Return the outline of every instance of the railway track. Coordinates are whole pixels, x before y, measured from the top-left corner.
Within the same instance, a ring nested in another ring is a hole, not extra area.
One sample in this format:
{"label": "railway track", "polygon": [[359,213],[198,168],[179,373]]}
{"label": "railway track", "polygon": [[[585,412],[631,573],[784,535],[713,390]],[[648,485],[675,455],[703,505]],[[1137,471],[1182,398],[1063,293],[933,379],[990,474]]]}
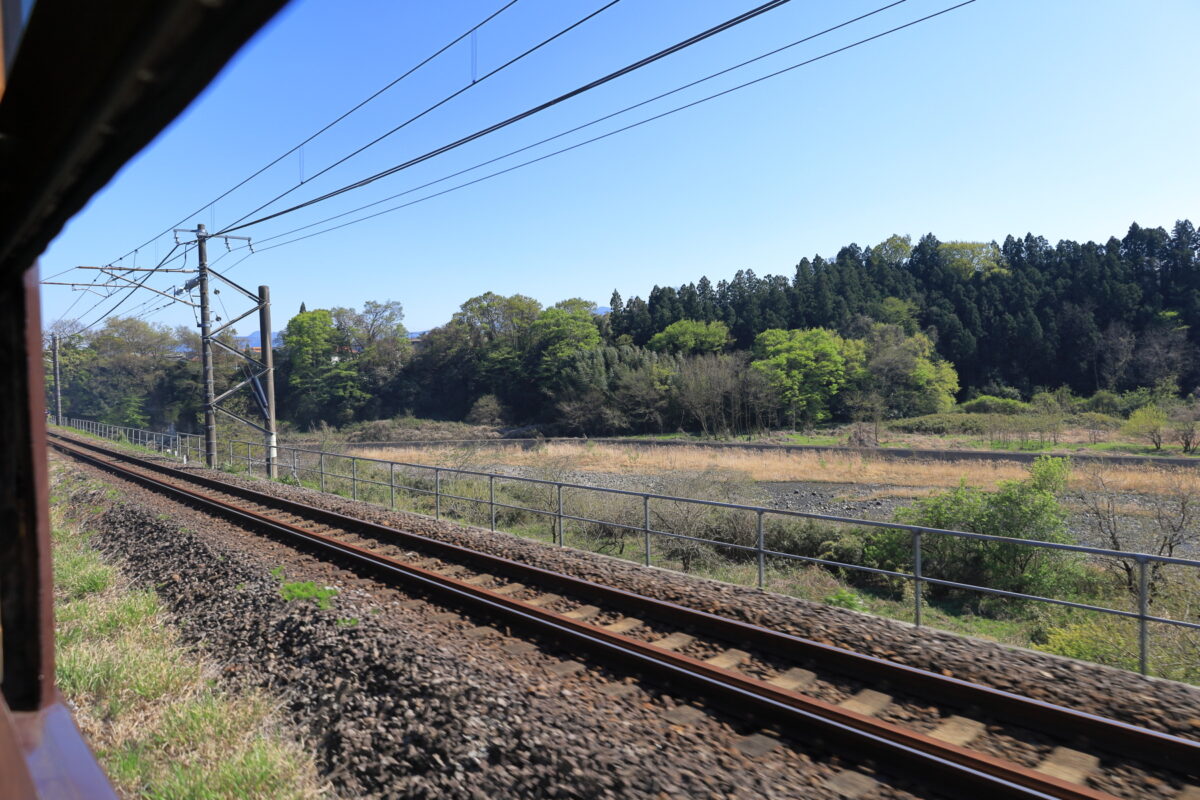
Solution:
{"label": "railway track", "polygon": [[[603,663],[614,662],[761,725],[765,732],[747,738],[747,749],[776,747],[779,737],[821,742],[828,749],[872,762],[884,771],[915,777],[951,796],[1091,799],[1145,796],[1139,787],[1158,786],[1157,797],[1200,798],[1193,786],[1200,763],[1200,743],[822,644],[788,634],[524,564],[257,491],[75,439],[51,435],[53,448],[151,489],[320,552],[347,559],[383,578],[489,615],[505,625],[550,638]],[[1013,749],[1011,731],[1034,730],[1054,741],[1032,750]],[[929,702],[938,707],[930,719]]]}

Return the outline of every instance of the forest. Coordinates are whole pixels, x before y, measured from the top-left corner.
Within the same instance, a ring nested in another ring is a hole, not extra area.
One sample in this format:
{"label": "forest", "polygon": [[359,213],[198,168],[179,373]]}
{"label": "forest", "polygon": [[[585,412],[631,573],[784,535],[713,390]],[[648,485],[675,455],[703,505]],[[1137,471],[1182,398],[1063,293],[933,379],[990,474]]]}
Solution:
{"label": "forest", "polygon": [[[410,415],[574,434],[693,432],[713,435],[778,428],[807,429],[828,421],[899,419],[942,413],[975,398],[1015,404],[1045,396],[1091,398],[1088,410],[1123,415],[1150,405],[1165,407],[1194,396],[1200,377],[1200,233],[1185,219],[1169,230],[1132,225],[1123,237],[1088,243],[1008,236],[1002,243],[960,242],[895,235],[874,246],[845,245],[833,258],[803,257],[791,274],[759,276],[747,268],[714,283],[707,276],[678,287],[654,287],[646,299],[613,293],[607,310],[575,297],[544,307],[530,296],[487,293],[466,300],[449,322],[414,339],[405,331],[400,301],[368,300],[359,308],[299,309],[276,340],[277,391],[280,419],[298,430]],[[98,329],[79,331],[77,322],[61,321],[52,330],[61,336],[64,414],[126,425],[198,431],[201,419],[198,335],[188,326],[175,329],[133,318],[110,318]],[[217,356],[218,393],[241,378],[234,358]]]}

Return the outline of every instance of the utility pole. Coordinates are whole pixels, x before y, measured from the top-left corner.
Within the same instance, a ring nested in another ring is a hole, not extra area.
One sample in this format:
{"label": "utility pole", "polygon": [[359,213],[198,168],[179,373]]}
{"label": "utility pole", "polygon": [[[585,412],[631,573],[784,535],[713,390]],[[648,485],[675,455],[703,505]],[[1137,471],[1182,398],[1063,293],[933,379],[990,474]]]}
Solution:
{"label": "utility pole", "polygon": [[209,300],[209,282],[207,256],[207,242],[208,236],[204,224],[198,224],[195,232],[197,241],[198,261],[198,284],[200,296],[201,361],[204,391],[205,439],[205,462],[207,467],[213,470],[216,466],[216,421],[214,375],[210,329],[211,323]]}
{"label": "utility pole", "polygon": [[55,411],[55,424],[61,426],[63,422],[62,413],[61,382],[59,351],[59,338],[57,334],[52,334],[53,369],[54,375],[55,397],[56,406]]}
{"label": "utility pole", "polygon": [[265,431],[266,457],[268,477],[272,479],[277,478],[277,447],[275,393],[273,363],[273,337],[271,321],[270,292],[268,285],[259,285],[259,307],[260,341],[265,382],[264,392],[265,398]]}

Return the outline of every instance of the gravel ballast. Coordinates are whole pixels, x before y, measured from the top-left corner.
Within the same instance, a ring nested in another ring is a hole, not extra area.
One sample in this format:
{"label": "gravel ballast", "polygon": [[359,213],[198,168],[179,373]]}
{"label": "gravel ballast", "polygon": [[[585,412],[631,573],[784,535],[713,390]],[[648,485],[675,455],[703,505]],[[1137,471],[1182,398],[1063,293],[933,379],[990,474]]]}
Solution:
{"label": "gravel ballast", "polygon": [[1027,695],[1031,697],[1190,738],[1200,738],[1200,688],[1117,669],[924,628],[763,591],[639,565],[570,548],[558,548],[503,533],[432,519],[424,515],[390,511],[371,504],[286,484],[204,470],[196,470],[228,482],[563,573],[780,630],[814,640]]}
{"label": "gravel ballast", "polygon": [[[671,724],[662,714],[681,700],[634,683],[632,678],[590,669],[563,676],[554,672],[570,656],[512,647],[513,639],[503,636],[472,638],[478,623],[373,583],[123,482],[120,495],[78,477],[103,475],[89,468],[73,466],[59,492],[69,494],[68,504],[94,534],[92,543],[118,562],[133,582],[154,587],[177,619],[185,640],[222,660],[226,679],[267,688],[282,696],[287,714],[309,737],[327,776],[343,796],[436,798],[551,797],[702,797],[823,798],[836,796],[826,785],[839,763],[788,745],[755,759],[737,752],[733,745],[745,733],[711,715],[692,725]],[[285,601],[280,594],[280,580],[313,580],[342,590],[327,610],[306,601]],[[869,797],[910,797],[883,783]]]}

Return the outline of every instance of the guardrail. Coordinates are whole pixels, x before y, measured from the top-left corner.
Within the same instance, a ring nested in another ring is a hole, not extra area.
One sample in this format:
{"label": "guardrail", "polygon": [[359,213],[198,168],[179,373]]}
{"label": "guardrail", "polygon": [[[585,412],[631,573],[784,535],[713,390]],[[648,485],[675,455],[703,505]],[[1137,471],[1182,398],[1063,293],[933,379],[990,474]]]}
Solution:
{"label": "guardrail", "polygon": [[203,436],[194,434],[157,432],[76,418],[63,418],[59,424],[63,427],[70,427],[96,436],[125,442],[168,456],[177,458],[186,465],[191,460],[203,461],[204,449]]}
{"label": "guardrail", "polygon": [[[603,487],[460,468],[391,461],[281,445],[277,447],[276,470],[285,481],[311,484],[323,491],[331,491],[397,509],[397,491],[433,499],[434,518],[441,519],[445,502],[486,506],[489,529],[497,531],[497,514],[506,510],[552,519],[552,540],[559,546],[565,546],[564,524],[568,522],[598,526],[605,532],[622,531],[641,538],[643,565],[654,566],[655,543],[688,542],[743,554],[757,562],[757,587],[765,590],[768,558],[883,576],[911,582],[913,589],[913,622],[917,627],[923,624],[924,587],[930,585],[1036,602],[1137,621],[1138,661],[1141,674],[1149,674],[1150,623],[1200,631],[1200,623],[1151,614],[1151,571],[1155,565],[1200,568],[1200,561],[1153,554],[950,530],[888,522]],[[922,567],[927,537],[946,537],[1079,554],[1098,559],[1114,559],[1131,566],[1136,571],[1135,611],[946,580],[925,573]],[[803,519],[907,533],[914,565],[911,573],[786,552],[766,547],[768,519]],[[652,519],[662,524],[671,516],[663,512],[667,503],[696,508],[713,508],[748,515],[750,528],[742,527],[751,544],[700,537],[653,526]],[[589,492],[632,500],[623,515],[634,522],[568,513],[569,504]],[[244,464],[247,472],[268,471],[265,444],[231,439],[227,444],[227,465]],[[77,420],[66,421],[75,427],[113,439],[115,431],[129,442],[157,442],[169,435],[143,431],[131,436],[128,429]],[[537,487],[542,506],[505,502],[496,496],[498,484]],[[197,442],[182,445],[187,453],[203,454],[202,436],[186,435]],[[486,492],[473,497],[465,493],[485,482]],[[480,482],[477,486],[462,483],[463,478]],[[87,429],[74,423],[87,422]]]}

